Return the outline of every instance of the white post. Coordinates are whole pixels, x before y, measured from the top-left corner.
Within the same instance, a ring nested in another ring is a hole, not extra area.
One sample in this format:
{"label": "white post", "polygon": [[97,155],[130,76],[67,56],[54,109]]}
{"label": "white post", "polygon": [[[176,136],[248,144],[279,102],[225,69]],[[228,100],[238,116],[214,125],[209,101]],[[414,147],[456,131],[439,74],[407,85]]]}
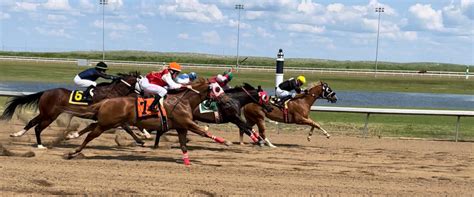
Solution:
{"label": "white post", "polygon": [[467,65],[466,68],[466,79],[469,79],[469,65]]}
{"label": "white post", "polygon": [[[277,55],[276,64],[276,72],[275,87],[275,91],[279,84],[283,82],[284,72],[283,74],[284,64],[284,57],[283,50],[281,49],[279,49],[279,51]],[[275,93],[276,95],[276,92]]]}

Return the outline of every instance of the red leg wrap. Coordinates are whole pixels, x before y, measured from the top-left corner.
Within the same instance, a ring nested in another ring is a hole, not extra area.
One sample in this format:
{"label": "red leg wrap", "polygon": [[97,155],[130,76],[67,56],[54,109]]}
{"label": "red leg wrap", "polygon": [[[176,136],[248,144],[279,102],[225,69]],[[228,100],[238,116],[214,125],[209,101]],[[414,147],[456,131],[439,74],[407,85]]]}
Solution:
{"label": "red leg wrap", "polygon": [[191,165],[189,157],[187,152],[185,153],[183,153],[183,159],[184,165]]}

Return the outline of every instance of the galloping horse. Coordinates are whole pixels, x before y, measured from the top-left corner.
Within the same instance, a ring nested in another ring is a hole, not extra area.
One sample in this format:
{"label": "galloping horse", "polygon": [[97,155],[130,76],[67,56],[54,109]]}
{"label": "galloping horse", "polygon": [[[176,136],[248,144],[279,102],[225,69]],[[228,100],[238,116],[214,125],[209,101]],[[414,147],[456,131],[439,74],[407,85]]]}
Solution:
{"label": "galloping horse", "polygon": [[[332,91],[328,84],[323,82],[318,83],[313,85],[302,94],[298,95],[287,103],[288,108],[286,122],[283,109],[275,106],[271,106],[272,110],[269,112],[264,111],[261,106],[252,103],[244,106],[243,112],[249,126],[252,126],[256,124],[259,130],[260,136],[264,138],[268,146],[275,147],[265,135],[265,122],[264,124],[265,117],[278,122],[289,123],[294,123],[302,125],[308,125],[312,127],[309,133],[308,140],[311,138],[314,128],[319,128],[328,139],[330,136],[327,131],[322,128],[319,124],[309,118],[310,109],[313,103],[319,98],[327,99],[333,103],[337,101],[336,93]],[[242,143],[243,134],[244,133],[240,132],[240,140]]]}
{"label": "galloping horse", "polygon": [[[203,122],[208,123],[222,124],[230,122],[234,124],[254,141],[260,144],[264,143],[262,138],[256,133],[252,130],[252,127],[248,126],[246,122],[241,118],[241,108],[249,103],[254,103],[259,105],[263,105],[268,103],[269,98],[266,92],[262,90],[260,86],[256,89],[249,84],[245,83],[242,87],[236,87],[231,89],[225,90],[225,94],[231,98],[230,100],[221,99],[217,104],[219,110],[215,113],[213,112],[201,113],[199,107],[196,107],[193,112],[193,119]],[[157,135],[158,143],[160,135]],[[155,146],[159,146],[156,143]]]}
{"label": "galloping horse", "polygon": [[[81,105],[76,105],[68,103],[71,94],[70,90],[62,88],[56,88],[44,91],[43,91],[28,95],[15,97],[7,102],[6,107],[0,119],[1,120],[10,120],[15,112],[16,108],[26,106],[31,106],[39,108],[39,114],[27,123],[23,130],[9,135],[12,137],[19,137],[23,135],[31,128],[35,126],[35,131],[37,143],[37,147],[41,149],[45,148],[42,144],[40,135],[42,131],[54,121],[63,112],[65,107],[73,107],[77,106],[84,107]],[[135,94],[135,86],[139,72],[132,72],[128,74],[118,74],[120,78],[110,83],[102,83],[98,84],[94,91],[93,103],[96,103],[104,99],[130,95]],[[140,141],[142,140],[137,138],[136,141]],[[126,129],[128,133],[130,131]]]}
{"label": "galloping horse", "polygon": [[[187,129],[204,137],[210,138],[219,143],[228,145],[232,144],[221,137],[217,137],[201,129],[193,120],[192,111],[204,100],[210,98],[216,98],[220,97],[230,99],[223,94],[222,89],[216,84],[211,84],[206,80],[201,78],[191,83],[192,89],[188,89],[176,94],[169,95],[164,104],[168,120],[168,129],[177,129],[181,149],[183,153],[183,159],[185,166],[190,164],[187,152],[186,141]],[[71,112],[74,116],[89,118],[95,118],[97,122],[91,124],[79,133],[82,134],[91,131],[79,148],[68,154],[68,158],[72,158],[82,151],[89,142],[102,134],[106,130],[119,126],[124,123],[149,130],[156,130],[161,132],[162,128],[161,122],[159,118],[138,119],[137,110],[136,98],[127,97],[116,98],[108,99],[99,103],[95,104],[84,110]]]}

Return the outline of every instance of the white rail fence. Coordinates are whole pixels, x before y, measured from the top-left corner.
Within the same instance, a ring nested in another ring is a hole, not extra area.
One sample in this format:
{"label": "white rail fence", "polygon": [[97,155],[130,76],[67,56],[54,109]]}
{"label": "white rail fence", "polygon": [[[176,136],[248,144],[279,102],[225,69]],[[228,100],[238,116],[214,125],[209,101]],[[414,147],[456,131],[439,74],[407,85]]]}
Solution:
{"label": "white rail fence", "polygon": [[384,114],[407,115],[419,115],[442,116],[456,116],[457,118],[456,126],[455,131],[455,141],[457,142],[459,137],[460,117],[474,117],[474,111],[469,111],[447,110],[431,110],[409,109],[399,109],[377,108],[362,108],[340,107],[332,107],[316,106],[312,106],[310,111],[332,112],[355,113],[361,113],[366,114],[365,124],[363,132],[363,136],[366,137],[368,133],[368,128],[369,118],[371,114]]}
{"label": "white rail fence", "polygon": [[[377,70],[377,75],[394,76],[417,77],[437,77],[460,78],[474,78],[473,74],[466,75],[465,72],[432,71],[426,73],[418,73],[418,71],[406,70]],[[374,70],[370,69],[352,69],[330,68],[290,67],[285,67],[285,72],[312,73],[322,73],[356,75],[374,75]],[[26,57],[18,56],[0,56],[0,60],[11,61],[22,61],[39,62],[62,63],[78,64],[79,61],[83,61],[83,59],[59,58]],[[105,60],[109,65],[120,66],[150,66],[165,65],[165,62],[151,62],[131,61]],[[182,63],[181,64],[186,67],[193,68],[220,69],[228,69],[229,65],[215,64],[204,64]],[[257,71],[274,72],[275,67],[263,66],[242,65],[237,69]],[[87,61],[89,65],[93,65],[102,60],[96,60],[92,59]]]}
{"label": "white rail fence", "polygon": [[[368,128],[369,118],[371,114],[384,114],[407,115],[418,115],[441,116],[456,116],[457,118],[456,126],[455,131],[455,141],[457,142],[459,137],[460,117],[474,117],[474,111],[445,110],[431,110],[409,109],[400,109],[378,108],[362,108],[340,107],[332,107],[316,106],[312,106],[310,111],[331,112],[354,113],[361,113],[366,114],[365,127],[364,125],[363,135],[365,138],[368,134]],[[35,92],[22,92],[4,91],[0,91],[0,96],[21,96],[31,94]]]}

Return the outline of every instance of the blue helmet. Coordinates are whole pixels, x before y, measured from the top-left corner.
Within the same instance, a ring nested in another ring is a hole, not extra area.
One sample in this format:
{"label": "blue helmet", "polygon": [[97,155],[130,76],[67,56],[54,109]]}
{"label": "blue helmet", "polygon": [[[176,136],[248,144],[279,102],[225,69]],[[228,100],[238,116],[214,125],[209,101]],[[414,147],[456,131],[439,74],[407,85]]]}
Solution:
{"label": "blue helmet", "polygon": [[190,81],[194,81],[197,77],[197,74],[195,72],[191,72],[188,74]]}

